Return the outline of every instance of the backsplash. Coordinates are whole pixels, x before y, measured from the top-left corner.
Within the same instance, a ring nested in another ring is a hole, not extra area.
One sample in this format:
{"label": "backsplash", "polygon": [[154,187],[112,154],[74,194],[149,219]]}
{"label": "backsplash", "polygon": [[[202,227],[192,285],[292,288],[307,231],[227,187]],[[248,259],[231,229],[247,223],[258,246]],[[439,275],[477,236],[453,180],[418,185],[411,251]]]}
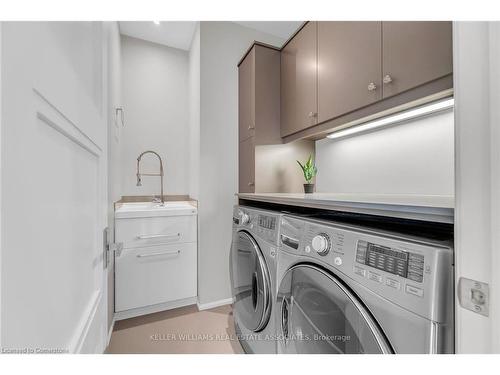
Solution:
{"label": "backsplash", "polygon": [[323,139],[316,142],[316,163],[319,171],[316,178],[317,192],[352,193],[396,194],[454,195],[454,119],[452,110],[439,114],[374,132],[337,140]]}

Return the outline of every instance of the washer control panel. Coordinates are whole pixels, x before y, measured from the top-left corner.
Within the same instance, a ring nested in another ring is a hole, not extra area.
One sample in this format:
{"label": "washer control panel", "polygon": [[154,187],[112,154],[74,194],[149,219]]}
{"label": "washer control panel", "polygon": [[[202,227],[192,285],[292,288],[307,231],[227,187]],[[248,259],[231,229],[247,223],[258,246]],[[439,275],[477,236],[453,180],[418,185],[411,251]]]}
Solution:
{"label": "washer control panel", "polygon": [[346,277],[352,281],[362,285],[377,295],[431,320],[443,321],[453,298],[453,251],[450,243],[432,241],[415,237],[407,237],[394,233],[377,231],[362,227],[285,215],[280,221],[279,251],[298,257],[297,261],[317,262]]}

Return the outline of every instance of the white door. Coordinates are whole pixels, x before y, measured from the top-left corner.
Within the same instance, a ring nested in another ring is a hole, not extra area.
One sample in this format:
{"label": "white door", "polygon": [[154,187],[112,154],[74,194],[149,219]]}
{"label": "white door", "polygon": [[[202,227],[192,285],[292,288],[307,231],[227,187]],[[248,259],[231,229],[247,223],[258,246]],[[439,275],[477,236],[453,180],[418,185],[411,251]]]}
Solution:
{"label": "white door", "polygon": [[105,349],[107,332],[106,317],[107,293],[103,257],[103,230],[106,226],[106,161],[107,117],[103,62],[105,37],[102,23],[78,22],[7,22],[2,25],[1,61],[2,75],[2,144],[1,189],[2,199],[1,268],[1,346],[5,349],[47,350],[77,352],[101,352]]}

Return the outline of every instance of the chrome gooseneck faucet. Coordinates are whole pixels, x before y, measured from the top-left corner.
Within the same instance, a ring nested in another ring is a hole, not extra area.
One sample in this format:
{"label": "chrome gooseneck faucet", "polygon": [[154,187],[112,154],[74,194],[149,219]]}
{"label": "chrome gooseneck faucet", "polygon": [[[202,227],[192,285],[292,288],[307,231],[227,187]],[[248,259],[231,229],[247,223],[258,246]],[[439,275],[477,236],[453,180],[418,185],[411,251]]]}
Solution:
{"label": "chrome gooseneck faucet", "polygon": [[[163,182],[163,179],[164,173],[162,160],[160,156],[157,152],[149,150],[140,154],[137,159],[137,186],[142,186],[142,176],[159,176],[161,181],[161,192],[160,199],[158,200],[155,198],[153,201],[161,201],[161,204],[164,205]],[[152,173],[140,173],[140,162],[143,155],[147,154],[149,153],[153,154],[158,157],[160,164],[160,169],[159,173],[156,174]]]}

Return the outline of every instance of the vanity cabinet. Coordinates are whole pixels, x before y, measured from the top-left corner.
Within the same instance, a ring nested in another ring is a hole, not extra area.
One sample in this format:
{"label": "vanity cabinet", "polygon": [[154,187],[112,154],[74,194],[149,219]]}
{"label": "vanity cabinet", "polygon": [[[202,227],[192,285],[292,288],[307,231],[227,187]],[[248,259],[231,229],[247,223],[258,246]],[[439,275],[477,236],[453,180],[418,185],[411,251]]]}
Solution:
{"label": "vanity cabinet", "polygon": [[163,216],[143,217],[131,214],[125,218],[115,216],[115,241],[123,244],[123,248],[115,253],[115,308],[117,319],[122,319],[195,303],[197,294],[197,211],[193,209],[191,214],[177,214],[170,216]]}
{"label": "vanity cabinet", "polygon": [[383,37],[382,50],[382,76],[383,84],[382,89],[384,99],[434,80],[452,74],[453,69],[452,58],[452,22],[418,21],[420,22],[382,22],[382,33]]}
{"label": "vanity cabinet", "polygon": [[452,83],[452,22],[371,22],[355,22],[320,21],[307,23],[281,50],[281,134],[285,142],[305,138],[321,138],[334,128],[416,101],[435,100],[441,95],[451,95]]}
{"label": "vanity cabinet", "polygon": [[318,22],[308,22],[281,51],[281,136],[284,137],[304,129],[315,125],[318,121],[317,82],[317,32]]}
{"label": "vanity cabinet", "polygon": [[116,311],[119,312],[148,307],[197,297],[197,268],[195,267],[197,259],[197,248],[196,243],[178,243],[125,249],[117,260],[116,271]]}

